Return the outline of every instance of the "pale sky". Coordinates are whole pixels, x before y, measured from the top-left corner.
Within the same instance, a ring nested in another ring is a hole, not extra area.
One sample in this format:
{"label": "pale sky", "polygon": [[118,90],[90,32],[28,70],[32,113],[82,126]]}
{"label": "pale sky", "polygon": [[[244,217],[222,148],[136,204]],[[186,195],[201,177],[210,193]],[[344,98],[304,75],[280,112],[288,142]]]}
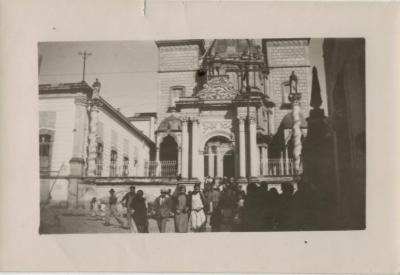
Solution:
{"label": "pale sky", "polygon": [[[157,98],[158,84],[157,80],[158,60],[158,51],[154,41],[113,41],[107,42],[98,41],[94,42],[53,42],[39,43],[38,49],[42,59],[39,77],[39,84],[52,84],[82,81],[83,58],[77,53],[86,51],[91,53],[86,62],[86,81],[90,86],[97,77],[102,84],[101,95],[115,107],[120,109],[124,115],[130,116],[138,112],[155,112],[157,107]],[[310,48],[310,56],[311,66],[317,66],[324,104],[326,107],[325,88],[325,75],[322,56],[322,39],[311,39]]]}

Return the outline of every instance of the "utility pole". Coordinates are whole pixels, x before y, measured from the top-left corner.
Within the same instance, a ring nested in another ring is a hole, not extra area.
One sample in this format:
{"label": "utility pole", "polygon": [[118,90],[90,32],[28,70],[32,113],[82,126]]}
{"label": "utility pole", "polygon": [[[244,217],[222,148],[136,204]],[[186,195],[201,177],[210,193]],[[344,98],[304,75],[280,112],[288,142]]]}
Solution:
{"label": "utility pole", "polygon": [[82,81],[85,81],[85,74],[86,60],[88,56],[92,55],[92,53],[89,53],[85,51],[83,53],[81,52],[77,53],[83,57],[83,74],[82,78],[83,77]]}

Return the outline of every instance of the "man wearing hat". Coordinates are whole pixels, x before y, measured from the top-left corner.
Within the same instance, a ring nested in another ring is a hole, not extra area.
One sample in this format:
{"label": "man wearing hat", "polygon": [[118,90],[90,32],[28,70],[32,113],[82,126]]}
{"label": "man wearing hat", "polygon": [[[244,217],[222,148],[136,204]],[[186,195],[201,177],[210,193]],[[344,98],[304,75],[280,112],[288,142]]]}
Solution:
{"label": "man wearing hat", "polygon": [[110,222],[111,217],[114,217],[121,226],[123,226],[123,221],[118,217],[117,202],[117,197],[116,197],[114,189],[110,189],[109,191],[110,195],[109,200],[109,206],[106,217],[105,218],[105,224],[103,224],[107,226],[111,225]]}
{"label": "man wearing hat", "polygon": [[122,204],[126,207],[127,211],[127,215],[126,215],[128,227],[130,228],[131,232],[137,232],[137,229],[133,219],[133,211],[134,213],[133,206],[133,202],[136,195],[135,188],[135,186],[130,186],[130,191],[125,194],[121,201]]}
{"label": "man wearing hat", "polygon": [[157,197],[154,203],[155,213],[155,215],[160,232],[160,233],[164,233],[166,232],[167,224],[170,218],[172,209],[172,204],[171,199],[168,195],[168,191],[167,188],[162,188],[161,191],[161,195]]}

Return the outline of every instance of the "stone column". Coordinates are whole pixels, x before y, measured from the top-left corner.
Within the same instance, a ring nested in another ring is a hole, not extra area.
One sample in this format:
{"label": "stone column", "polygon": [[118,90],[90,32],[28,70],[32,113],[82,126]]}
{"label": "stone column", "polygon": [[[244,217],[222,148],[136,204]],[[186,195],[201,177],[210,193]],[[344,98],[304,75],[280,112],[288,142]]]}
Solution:
{"label": "stone column", "polygon": [[96,135],[97,129],[98,115],[99,111],[97,106],[93,105],[92,104],[90,111],[90,116],[89,135],[88,156],[88,176],[95,176],[96,174],[97,167],[96,166],[96,154],[97,156],[96,150],[97,144]]}
{"label": "stone column", "polygon": [[284,175],[285,171],[284,166],[284,154],[285,153],[281,152],[280,157],[280,170],[279,175]]}
{"label": "stone column", "polygon": [[293,122],[294,120],[293,127],[293,141],[294,149],[293,147],[294,170],[296,175],[298,175],[300,171],[301,153],[302,149],[301,136],[301,130],[300,125],[301,127],[300,114],[300,104],[298,100],[297,100],[292,103],[293,105]]}
{"label": "stone column", "polygon": [[191,178],[198,178],[200,174],[199,171],[198,161],[199,159],[198,137],[198,126],[199,122],[197,118],[193,118],[195,119],[192,119],[192,157],[191,161],[192,165],[192,169]]}
{"label": "stone column", "polygon": [[156,170],[156,176],[161,176],[161,169],[160,154],[160,147],[157,147],[156,150],[156,165],[157,163]]}
{"label": "stone column", "polygon": [[211,146],[209,146],[208,149],[208,176],[213,177],[214,177],[214,163],[215,161],[214,154],[213,154]]}
{"label": "stone column", "polygon": [[266,175],[269,175],[269,170],[268,155],[268,147],[264,148],[264,172],[265,170],[264,174]]}
{"label": "stone column", "polygon": [[239,174],[240,178],[245,178],[246,176],[246,161],[245,134],[244,120],[243,116],[238,118],[239,122],[239,149],[240,165]]}
{"label": "stone column", "polygon": [[101,85],[96,78],[96,82],[93,85],[93,93],[90,105],[89,130],[88,158],[87,159],[88,163],[87,176],[95,176],[97,168],[96,165],[96,158],[97,154],[96,149],[97,145],[97,141],[96,137],[97,131],[98,116],[99,112],[98,106],[100,105],[99,98],[100,98],[99,94]]}
{"label": "stone column", "polygon": [[189,146],[188,127],[188,123],[187,118],[183,118],[182,121],[182,178],[188,178],[189,162],[188,157],[189,159]]}
{"label": "stone column", "polygon": [[260,166],[260,175],[264,175],[265,174],[264,163],[264,147],[262,146],[263,147],[259,147],[259,154],[260,158],[259,156]]}
{"label": "stone column", "polygon": [[178,166],[177,169],[177,174],[180,174],[182,177],[182,147],[180,146],[178,146],[178,158],[177,163],[178,161],[177,166]]}
{"label": "stone column", "polygon": [[301,130],[300,111],[300,107],[301,93],[298,93],[297,86],[297,77],[294,70],[290,76],[290,92],[289,99],[292,104],[293,125],[292,129],[293,145],[293,162],[295,174],[297,176],[300,172],[300,167],[302,146],[301,139]]}
{"label": "stone column", "polygon": [[289,169],[290,162],[289,161],[288,149],[288,145],[286,143],[285,148],[285,171],[286,175],[289,175],[290,174]]}
{"label": "stone column", "polygon": [[256,129],[256,116],[255,112],[250,114],[249,119],[249,124],[250,152],[250,176],[253,177],[257,177],[258,175],[259,168],[258,154],[257,150]]}
{"label": "stone column", "polygon": [[[73,148],[72,157],[69,162],[70,166],[70,175],[81,176],[85,174],[85,168],[84,170],[85,162],[84,157],[87,144],[86,143],[87,135],[85,130],[88,119],[87,110],[87,97],[83,95],[78,95],[75,99],[75,117],[73,139]],[[94,149],[96,150],[96,146]]]}
{"label": "stone column", "polygon": [[199,150],[198,153],[198,170],[197,168],[198,174],[198,178],[202,183],[204,180],[204,152],[203,150]]}
{"label": "stone column", "polygon": [[217,163],[216,161],[217,169],[217,177],[223,177],[223,154],[221,150],[221,148],[217,148]]}

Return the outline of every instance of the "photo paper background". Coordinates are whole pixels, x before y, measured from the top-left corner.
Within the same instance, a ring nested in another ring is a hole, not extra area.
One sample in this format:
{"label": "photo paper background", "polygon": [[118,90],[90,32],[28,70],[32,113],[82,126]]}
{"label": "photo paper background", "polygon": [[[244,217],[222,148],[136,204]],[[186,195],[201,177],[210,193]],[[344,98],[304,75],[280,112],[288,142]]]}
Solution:
{"label": "photo paper background", "polygon": [[[120,271],[187,272],[214,272],[379,273],[399,272],[399,199],[398,171],[399,139],[398,122],[399,84],[399,5],[394,3],[315,3],[199,1],[147,1],[145,16],[142,1],[115,0],[51,1],[0,1],[0,113],[0,156],[0,271]],[[37,42],[45,41],[155,40],[159,39],[230,38],[291,37],[364,37],[366,41],[367,143],[367,229],[363,231],[291,232],[193,234],[149,234],[145,235],[115,234],[56,235],[38,236],[39,221],[38,114]]]}

